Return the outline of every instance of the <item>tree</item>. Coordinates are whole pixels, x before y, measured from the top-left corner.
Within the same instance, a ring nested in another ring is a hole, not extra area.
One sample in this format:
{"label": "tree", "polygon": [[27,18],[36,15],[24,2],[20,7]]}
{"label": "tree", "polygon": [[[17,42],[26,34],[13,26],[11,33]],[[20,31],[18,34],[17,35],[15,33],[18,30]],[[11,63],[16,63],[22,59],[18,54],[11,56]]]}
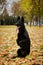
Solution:
{"label": "tree", "polygon": [[21,11],[26,14],[22,14],[25,16],[25,20],[28,21],[30,20],[30,12],[32,8],[31,1],[32,0],[21,0],[21,4],[20,2],[21,6]]}
{"label": "tree", "polygon": [[21,12],[20,7],[20,2],[14,2],[13,4],[12,11],[14,14],[14,16],[16,16],[20,15]]}
{"label": "tree", "polygon": [[5,0],[0,0],[0,4],[5,3]]}
{"label": "tree", "polygon": [[5,6],[6,0],[0,0],[0,14],[3,13]]}

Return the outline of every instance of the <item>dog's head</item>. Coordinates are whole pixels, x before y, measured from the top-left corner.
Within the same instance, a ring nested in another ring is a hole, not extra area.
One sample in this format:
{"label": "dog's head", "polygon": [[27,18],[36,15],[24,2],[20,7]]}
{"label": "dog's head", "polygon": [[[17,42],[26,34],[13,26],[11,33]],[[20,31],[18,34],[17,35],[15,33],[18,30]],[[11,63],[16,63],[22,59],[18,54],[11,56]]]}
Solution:
{"label": "dog's head", "polygon": [[17,20],[15,24],[17,26],[23,26],[24,24],[24,17],[21,17],[21,20],[19,15],[17,18]]}

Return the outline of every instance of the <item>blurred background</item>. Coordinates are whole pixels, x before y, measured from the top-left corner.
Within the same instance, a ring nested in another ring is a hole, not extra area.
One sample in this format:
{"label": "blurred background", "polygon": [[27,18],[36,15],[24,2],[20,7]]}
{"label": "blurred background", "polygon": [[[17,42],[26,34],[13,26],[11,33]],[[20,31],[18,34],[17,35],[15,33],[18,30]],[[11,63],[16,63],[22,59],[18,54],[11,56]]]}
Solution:
{"label": "blurred background", "polygon": [[0,0],[0,25],[14,25],[16,21],[17,16],[21,16],[19,17],[24,16],[25,20],[25,24],[27,25],[31,25],[29,26],[34,25],[40,26],[43,25],[43,0]]}

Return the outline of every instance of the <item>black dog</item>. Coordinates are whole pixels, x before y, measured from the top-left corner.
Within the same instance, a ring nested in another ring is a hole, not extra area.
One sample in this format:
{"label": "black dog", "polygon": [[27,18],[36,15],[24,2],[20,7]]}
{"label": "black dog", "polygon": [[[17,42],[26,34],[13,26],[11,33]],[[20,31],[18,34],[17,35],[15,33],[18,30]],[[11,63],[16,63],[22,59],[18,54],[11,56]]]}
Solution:
{"label": "black dog", "polygon": [[16,26],[19,27],[19,31],[18,36],[17,43],[20,47],[20,49],[18,49],[17,54],[18,52],[18,57],[23,57],[27,56],[30,52],[30,39],[27,31],[26,30],[24,23],[24,18],[23,16],[20,21],[20,17],[18,15]]}

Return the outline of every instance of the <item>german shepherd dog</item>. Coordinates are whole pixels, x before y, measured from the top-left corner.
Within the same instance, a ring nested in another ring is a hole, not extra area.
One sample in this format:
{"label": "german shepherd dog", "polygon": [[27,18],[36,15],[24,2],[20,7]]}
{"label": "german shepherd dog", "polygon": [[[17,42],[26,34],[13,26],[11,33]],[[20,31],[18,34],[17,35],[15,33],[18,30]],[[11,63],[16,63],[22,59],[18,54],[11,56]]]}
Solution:
{"label": "german shepherd dog", "polygon": [[16,41],[17,41],[17,43],[20,47],[17,52],[19,58],[20,57],[26,57],[30,52],[30,39],[27,31],[24,24],[24,17],[21,17],[21,20],[20,17],[21,16],[18,16],[16,24],[15,24],[18,28],[19,32],[18,33],[18,37]]}

